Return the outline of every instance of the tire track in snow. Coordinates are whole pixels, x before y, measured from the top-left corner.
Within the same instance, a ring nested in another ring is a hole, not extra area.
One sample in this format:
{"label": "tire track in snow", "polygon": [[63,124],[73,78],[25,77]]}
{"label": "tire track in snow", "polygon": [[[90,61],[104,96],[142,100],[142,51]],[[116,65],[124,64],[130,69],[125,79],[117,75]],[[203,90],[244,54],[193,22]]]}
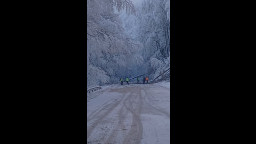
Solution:
{"label": "tire track in snow", "polygon": [[94,117],[97,117],[97,121],[96,119],[91,125],[87,127],[87,139],[89,138],[92,132],[96,127],[107,115],[113,111],[115,107],[117,107],[120,102],[125,98],[123,97],[122,96],[121,100],[117,100],[114,102],[104,107],[99,111],[97,115],[94,115]]}
{"label": "tire track in snow", "polygon": [[[100,113],[102,113],[104,109],[108,109],[109,106],[110,108],[113,104],[113,100],[108,100],[110,101],[105,102],[102,106],[96,109],[95,111],[91,112],[91,113],[88,117],[87,115],[87,120],[88,122],[100,115]],[[116,98],[115,101],[117,100]]]}
{"label": "tire track in snow", "polygon": [[[135,90],[136,93],[127,99],[124,103],[125,107],[132,113],[132,123],[131,128],[128,133],[124,139],[123,144],[140,144],[141,142],[142,135],[143,131],[143,128],[142,123],[140,117],[142,106],[142,99],[140,91],[138,87],[136,87]],[[133,106],[134,104],[134,108]]]}
{"label": "tire track in snow", "polygon": [[[119,119],[118,124],[112,132],[108,138],[106,142],[106,144],[119,144],[120,142],[120,135],[123,140],[123,144],[127,144],[134,143],[134,144],[137,142],[131,142],[129,141],[131,133],[133,133],[130,129],[132,128],[124,124],[125,120],[129,119],[130,117],[128,116],[129,112],[132,116],[132,122],[131,126],[133,127],[136,125],[137,125],[138,120],[136,119],[135,118],[133,112],[130,112],[137,108],[137,105],[133,106],[134,105],[134,101],[133,103],[132,100],[135,101],[138,95],[138,90],[136,91],[135,89],[135,92],[133,87],[133,92],[128,96],[125,99],[122,103],[123,105],[119,111],[118,113],[118,117]],[[142,134],[142,129],[141,127],[140,133],[141,131],[141,136]],[[119,143],[117,139],[117,138],[119,135]],[[126,103],[128,103],[129,107],[128,108]],[[125,130],[130,130],[127,132],[123,130]],[[142,138],[140,137],[141,138],[136,138],[136,140]],[[124,138],[128,136],[129,136],[129,138]],[[142,123],[141,126],[142,127]],[[133,135],[132,137],[134,137]],[[124,135],[121,135],[122,134]]]}
{"label": "tire track in snow", "polygon": [[151,104],[150,103],[149,101],[154,101],[152,98],[152,97],[151,93],[148,92],[144,90],[144,91],[147,96],[148,97],[145,96],[143,97],[146,104],[151,107],[151,108],[156,110],[169,118],[170,118],[170,113],[167,112],[158,107]]}
{"label": "tire track in snow", "polygon": [[121,132],[118,130],[127,130],[125,124],[124,126],[124,122],[127,116],[127,110],[125,110],[125,106],[123,105],[119,111],[118,113],[119,121],[118,119],[118,124],[112,132],[106,141],[106,144],[112,144],[117,143],[115,139],[114,138]]}
{"label": "tire track in snow", "polygon": [[[143,105],[143,111],[142,116],[143,120],[143,126],[145,126],[144,130],[146,130],[144,134],[143,132],[143,138],[145,138],[141,141],[145,144],[160,144],[169,143],[169,140],[163,141],[163,137],[164,138],[166,137],[161,134],[162,129],[163,130],[167,130],[162,126],[158,127],[159,125],[157,120],[156,119],[151,119],[150,119],[148,123],[145,118],[150,118],[150,115],[152,115],[152,117],[152,118],[156,117],[154,115],[160,115],[157,117],[162,117],[161,119],[167,120],[170,119],[170,114],[163,109],[159,108],[153,104],[155,103],[153,102],[161,100],[161,97],[156,97],[153,100],[154,96],[160,95],[163,93],[156,93],[158,92],[154,90],[156,88],[153,86],[149,86],[151,87],[142,87],[141,93],[142,91]],[[150,125],[154,124],[152,123],[156,123],[156,126],[148,126]],[[164,89],[158,89],[158,91],[162,91]],[[149,137],[154,137],[153,139]],[[143,115],[144,112],[145,115]]]}
{"label": "tire track in snow", "polygon": [[[90,126],[87,127],[87,135],[88,143],[93,144],[126,144],[139,144],[142,142],[143,130],[143,125],[141,119],[142,110],[146,110],[149,115],[157,115],[164,116],[170,118],[170,114],[162,109],[154,105],[154,101],[158,100],[156,96],[154,100],[155,93],[156,94],[154,90],[155,86],[144,85],[142,86],[130,86],[119,88],[112,88],[107,92],[116,92],[121,93],[120,98],[116,99],[116,101],[109,103],[109,101],[105,103],[94,111],[95,113],[88,116],[90,121],[86,123],[90,123]],[[159,135],[159,129],[155,127],[151,129],[154,131],[154,135],[157,141],[154,142],[158,143],[161,141],[161,135]],[[107,131],[101,130],[101,126],[108,127]],[[153,91],[151,92],[148,90],[152,90],[153,87]],[[147,139],[147,137],[144,138]]]}

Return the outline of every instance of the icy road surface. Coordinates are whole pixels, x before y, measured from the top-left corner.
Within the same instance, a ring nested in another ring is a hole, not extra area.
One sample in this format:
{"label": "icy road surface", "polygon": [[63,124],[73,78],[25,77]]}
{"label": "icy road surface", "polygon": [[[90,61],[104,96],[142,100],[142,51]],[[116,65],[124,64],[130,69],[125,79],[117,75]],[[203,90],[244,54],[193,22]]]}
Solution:
{"label": "icy road surface", "polygon": [[170,142],[170,82],[161,82],[163,83],[151,84],[140,84],[122,85],[114,85],[105,87],[104,86],[102,90],[89,94],[87,98],[87,143],[90,144],[169,144]]}

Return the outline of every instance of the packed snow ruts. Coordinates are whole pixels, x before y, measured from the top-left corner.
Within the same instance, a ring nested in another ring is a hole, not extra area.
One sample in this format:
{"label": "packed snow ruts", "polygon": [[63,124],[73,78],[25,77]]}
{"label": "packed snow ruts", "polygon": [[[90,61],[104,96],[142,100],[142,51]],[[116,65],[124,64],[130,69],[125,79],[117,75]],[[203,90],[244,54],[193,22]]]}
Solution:
{"label": "packed snow ruts", "polygon": [[170,143],[170,96],[169,98],[170,90],[170,82],[162,82],[149,85],[131,85],[124,87],[122,86],[112,85],[102,89],[105,89],[104,93],[96,92],[93,94],[98,95],[94,97],[94,98],[87,102],[87,138],[88,144],[102,143],[121,144],[145,144],[143,143],[152,144],[163,144]]}

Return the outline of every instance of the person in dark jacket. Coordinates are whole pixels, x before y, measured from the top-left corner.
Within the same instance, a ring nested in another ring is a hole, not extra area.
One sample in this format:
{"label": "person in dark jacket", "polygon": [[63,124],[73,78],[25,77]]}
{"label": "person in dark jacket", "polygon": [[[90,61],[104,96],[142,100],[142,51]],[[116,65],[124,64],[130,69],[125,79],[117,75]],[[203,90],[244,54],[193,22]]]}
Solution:
{"label": "person in dark jacket", "polygon": [[137,85],[139,82],[139,78],[137,76]]}
{"label": "person in dark jacket", "polygon": [[121,85],[123,85],[123,78],[120,78]]}
{"label": "person in dark jacket", "polygon": [[143,79],[143,84],[145,84],[145,76]]}

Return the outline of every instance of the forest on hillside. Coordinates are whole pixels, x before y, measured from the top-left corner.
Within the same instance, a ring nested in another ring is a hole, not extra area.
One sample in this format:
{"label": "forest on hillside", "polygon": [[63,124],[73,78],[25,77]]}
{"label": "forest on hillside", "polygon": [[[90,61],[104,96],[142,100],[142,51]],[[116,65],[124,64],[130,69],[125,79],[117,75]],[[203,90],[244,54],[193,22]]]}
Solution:
{"label": "forest on hillside", "polygon": [[151,80],[164,71],[169,68],[170,64],[170,0],[87,0],[87,87],[109,84],[118,83],[121,77],[132,77],[143,74],[147,74]]}

